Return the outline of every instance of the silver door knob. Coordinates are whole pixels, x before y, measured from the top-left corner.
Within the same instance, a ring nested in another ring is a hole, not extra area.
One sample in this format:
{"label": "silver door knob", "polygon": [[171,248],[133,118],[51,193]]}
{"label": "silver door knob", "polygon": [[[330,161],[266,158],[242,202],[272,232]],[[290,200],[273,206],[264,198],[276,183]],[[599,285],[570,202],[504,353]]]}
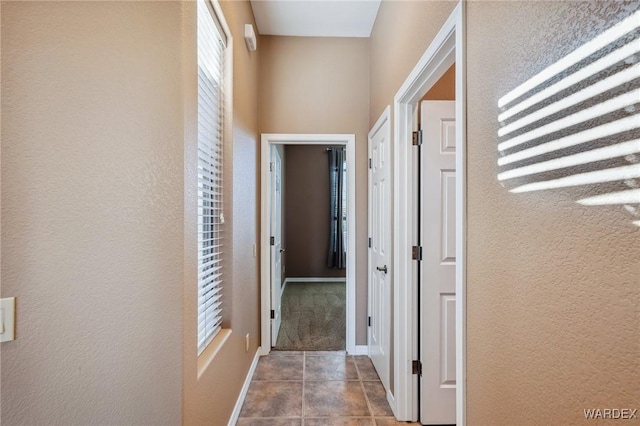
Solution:
{"label": "silver door knob", "polygon": [[285,252],[285,249],[281,248],[280,250],[280,254],[281,253]]}
{"label": "silver door knob", "polygon": [[384,267],[376,267],[377,270],[380,271],[384,272],[386,275],[388,272],[388,270],[386,265],[382,266]]}

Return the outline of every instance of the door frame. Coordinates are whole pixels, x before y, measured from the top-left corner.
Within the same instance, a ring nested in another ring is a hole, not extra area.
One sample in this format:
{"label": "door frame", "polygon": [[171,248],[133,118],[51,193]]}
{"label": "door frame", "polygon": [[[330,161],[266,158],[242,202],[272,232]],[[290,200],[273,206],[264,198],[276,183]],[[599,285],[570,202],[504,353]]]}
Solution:
{"label": "door frame", "polygon": [[270,197],[271,181],[269,174],[270,151],[272,146],[277,145],[342,145],[346,146],[347,178],[347,248],[346,295],[346,351],[351,354],[356,354],[356,252],[356,248],[355,179],[355,134],[261,134],[260,178],[261,201],[260,238],[261,299],[261,355],[268,355],[271,350],[271,333],[270,320],[271,300],[270,247],[269,243],[270,217]]}
{"label": "door frame", "polygon": [[[456,331],[456,425],[462,426],[466,424],[466,221],[467,214],[466,201],[466,33],[465,2],[460,0],[455,8],[394,97],[394,114],[396,122],[394,128],[394,266],[393,280],[394,284],[394,383],[395,415],[400,420],[417,420],[418,406],[418,379],[411,372],[411,361],[417,357],[417,314],[414,302],[417,288],[417,266],[411,257],[411,248],[417,241],[415,225],[417,220],[414,177],[412,167],[407,166],[413,164],[412,133],[417,127],[417,108],[420,100],[452,64],[456,64],[455,78],[456,128]],[[398,283],[410,283],[405,286]]]}

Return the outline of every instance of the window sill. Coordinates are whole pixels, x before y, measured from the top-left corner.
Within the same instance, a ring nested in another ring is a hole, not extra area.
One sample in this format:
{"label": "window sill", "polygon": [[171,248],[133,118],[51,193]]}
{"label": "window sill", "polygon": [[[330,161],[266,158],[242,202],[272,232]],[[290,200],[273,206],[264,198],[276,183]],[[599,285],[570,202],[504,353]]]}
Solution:
{"label": "window sill", "polygon": [[231,334],[231,329],[221,329],[218,333],[198,357],[197,362],[197,376],[198,380],[202,376],[230,336]]}

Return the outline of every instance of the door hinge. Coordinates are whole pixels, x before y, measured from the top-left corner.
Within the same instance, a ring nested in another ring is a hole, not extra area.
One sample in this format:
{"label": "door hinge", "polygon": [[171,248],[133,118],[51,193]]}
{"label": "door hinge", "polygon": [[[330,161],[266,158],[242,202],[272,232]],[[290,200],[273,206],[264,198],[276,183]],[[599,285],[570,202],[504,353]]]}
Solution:
{"label": "door hinge", "polygon": [[368,326],[371,327],[371,316],[369,316],[368,319]]}
{"label": "door hinge", "polygon": [[420,246],[412,246],[412,260],[422,261],[422,247]]}
{"label": "door hinge", "polygon": [[275,319],[275,312],[276,311],[272,310],[270,312],[270,317],[271,319]]}
{"label": "door hinge", "polygon": [[412,374],[417,375],[422,375],[422,363],[418,360],[413,360],[412,363]]}
{"label": "door hinge", "polygon": [[273,246],[275,245],[275,238],[276,237],[272,236],[270,238],[270,245]]}
{"label": "door hinge", "polygon": [[369,169],[372,169],[372,160],[370,157],[368,160],[368,165]]}
{"label": "door hinge", "polygon": [[272,162],[270,162],[269,165],[270,172],[273,172],[274,168],[274,163]]}
{"label": "door hinge", "polygon": [[368,247],[371,248],[372,246],[372,239],[370,236],[368,239]]}
{"label": "door hinge", "polygon": [[419,131],[414,131],[412,134],[412,145],[416,146],[421,145],[422,145],[422,130],[417,130]]}

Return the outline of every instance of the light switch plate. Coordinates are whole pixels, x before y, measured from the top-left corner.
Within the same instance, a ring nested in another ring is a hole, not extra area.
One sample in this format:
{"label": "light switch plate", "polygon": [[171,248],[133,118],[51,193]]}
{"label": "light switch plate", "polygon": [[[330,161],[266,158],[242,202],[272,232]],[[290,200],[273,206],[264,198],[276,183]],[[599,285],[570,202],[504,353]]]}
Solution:
{"label": "light switch plate", "polygon": [[0,299],[0,342],[5,342],[15,340],[15,297],[5,298]]}

